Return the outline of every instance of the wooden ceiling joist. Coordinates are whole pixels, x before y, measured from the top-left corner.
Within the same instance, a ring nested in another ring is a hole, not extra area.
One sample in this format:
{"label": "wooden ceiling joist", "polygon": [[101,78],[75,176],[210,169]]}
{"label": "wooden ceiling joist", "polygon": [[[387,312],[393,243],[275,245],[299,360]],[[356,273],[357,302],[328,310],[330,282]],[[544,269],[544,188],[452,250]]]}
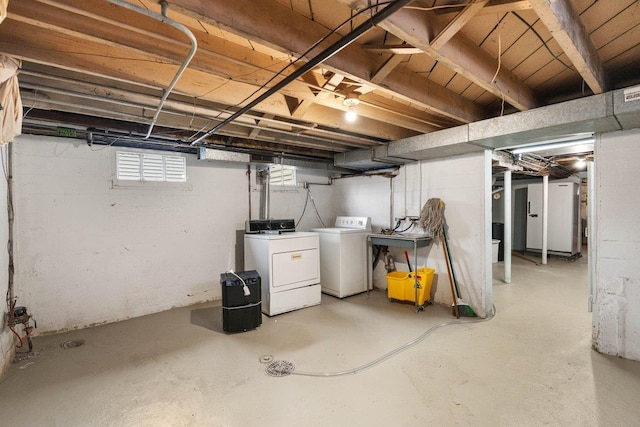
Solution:
{"label": "wooden ceiling joist", "polygon": [[[41,63],[66,69],[92,74],[96,76],[114,78],[122,81],[162,88],[172,79],[177,66],[173,63],[159,63],[150,53],[146,55],[138,52],[109,45],[105,46],[93,41],[67,37],[62,38],[54,33],[44,31],[34,35],[24,23],[7,19],[0,28],[0,51],[10,54],[27,61],[38,59]],[[252,93],[258,86],[256,82],[230,81],[194,67],[188,69],[176,87],[178,93],[187,94],[211,101],[218,102],[234,99],[235,104]],[[364,118],[351,126],[357,133],[386,135],[388,139],[396,139],[410,136],[405,129],[401,129],[394,125],[392,121],[365,121]],[[342,112],[329,108],[316,108],[314,120],[330,127],[344,120]],[[289,115],[288,109],[280,97],[273,97],[261,104],[262,111],[279,116]],[[303,83],[300,87],[293,86],[288,90],[299,96],[304,93],[318,103],[323,103],[328,107],[332,107],[335,102],[328,99],[316,99]],[[411,126],[426,132],[434,129],[416,122]],[[11,36],[15,40],[20,40],[20,43],[5,43]],[[221,88],[206,94],[208,88]]]}
{"label": "wooden ceiling joist", "polygon": [[420,49],[407,44],[364,44],[361,48],[367,51],[379,53],[392,53],[398,55],[408,55],[419,54],[423,53]]}
{"label": "wooden ceiling joist", "polygon": [[[499,15],[514,11],[529,10],[533,8],[528,0],[492,0],[477,12],[475,16]],[[453,19],[457,16],[459,12],[450,12],[449,9],[439,9],[434,12],[445,19]]]}
{"label": "wooden ceiling joist", "polygon": [[[419,48],[424,52],[481,87],[519,109],[524,110],[537,107],[539,103],[533,91],[508,70],[503,67],[499,67],[499,61],[483,51],[478,49],[467,37],[459,33],[454,36],[438,50],[433,49],[430,43],[434,36],[444,30],[447,25],[434,13],[427,10],[418,15],[411,10],[406,9],[400,11],[381,23],[380,27],[411,45]],[[357,10],[365,8],[368,3],[364,0],[342,0]]]}
{"label": "wooden ceiling joist", "polygon": [[[330,159],[334,153],[383,146],[392,141],[535,107],[637,84],[640,78],[636,60],[640,50],[637,0],[415,0],[320,63],[309,62],[392,2],[360,0],[169,0],[165,18],[188,27],[197,40],[198,50],[167,99],[157,122],[158,133],[190,136],[205,131],[250,105],[254,106],[206,142],[235,147],[239,141],[261,153],[273,150]],[[0,28],[0,54],[22,60],[19,83],[29,129],[55,134],[55,125],[38,119],[41,114],[56,118],[84,116],[107,127],[138,128],[144,132],[166,90],[192,46],[186,35],[167,23],[106,0],[11,0]],[[357,122],[345,121],[343,98],[352,92],[359,96]],[[150,11],[162,13],[158,0],[126,0]],[[286,78],[301,68],[308,71],[294,79]],[[257,106],[250,102],[260,96]],[[260,97],[268,89],[270,97]],[[285,77],[287,85],[277,84]]]}
{"label": "wooden ceiling joist", "polygon": [[574,65],[584,80],[595,94],[603,93],[609,89],[609,83],[603,65],[576,12],[567,0],[530,0],[532,7]]}
{"label": "wooden ceiling joist", "polygon": [[[253,40],[258,40],[265,45],[286,52],[294,52],[299,55],[328,34],[327,29],[320,24],[309,20],[274,0],[262,0],[258,2],[251,0],[211,0],[206,3],[198,0],[172,0],[172,7],[191,17]],[[389,74],[377,90],[389,90],[409,101],[423,106],[432,113],[451,118],[463,123],[479,120],[487,117],[487,112],[480,106],[443,87],[438,85],[426,78],[415,76],[409,78],[403,73],[396,69]],[[378,55],[365,52],[358,44],[351,44],[324,62],[322,66],[362,84],[369,84],[371,75],[379,69],[381,60]],[[319,52],[339,37],[332,36],[318,46],[310,55]],[[237,10],[242,10],[243,14],[238,14]]]}
{"label": "wooden ceiling joist", "polygon": [[487,4],[489,0],[479,0],[468,4],[460,13],[447,24],[445,28],[440,31],[430,42],[432,48],[438,51],[454,36],[461,30],[468,21],[472,18]]}
{"label": "wooden ceiling joist", "polygon": [[340,83],[344,80],[344,76],[340,74],[334,73],[322,86],[323,91],[320,91],[316,94],[314,99],[301,99],[291,112],[291,116],[295,118],[303,118],[313,103],[324,100],[329,97],[329,94],[334,91]]}
{"label": "wooden ceiling joist", "polygon": [[403,56],[395,54],[390,57],[371,77],[371,82],[375,84],[379,84],[386,79],[386,77],[403,61]]}

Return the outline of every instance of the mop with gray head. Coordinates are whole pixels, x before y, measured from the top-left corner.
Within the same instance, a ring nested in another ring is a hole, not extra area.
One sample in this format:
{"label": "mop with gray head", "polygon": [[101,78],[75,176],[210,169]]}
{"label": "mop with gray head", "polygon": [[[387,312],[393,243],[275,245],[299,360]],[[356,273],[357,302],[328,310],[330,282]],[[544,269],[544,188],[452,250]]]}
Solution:
{"label": "mop with gray head", "polygon": [[419,225],[428,232],[429,235],[433,238],[437,238],[443,233],[444,225],[444,202],[438,198],[432,198],[427,200],[420,213]]}

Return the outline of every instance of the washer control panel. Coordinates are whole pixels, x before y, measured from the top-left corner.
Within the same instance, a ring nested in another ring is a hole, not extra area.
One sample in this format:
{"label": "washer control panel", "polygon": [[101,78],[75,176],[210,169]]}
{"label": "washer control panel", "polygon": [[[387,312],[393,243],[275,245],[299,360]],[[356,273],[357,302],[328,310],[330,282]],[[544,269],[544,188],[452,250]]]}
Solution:
{"label": "washer control panel", "polygon": [[363,217],[341,216],[337,216],[335,223],[335,228],[348,228],[366,230],[371,230],[371,217]]}

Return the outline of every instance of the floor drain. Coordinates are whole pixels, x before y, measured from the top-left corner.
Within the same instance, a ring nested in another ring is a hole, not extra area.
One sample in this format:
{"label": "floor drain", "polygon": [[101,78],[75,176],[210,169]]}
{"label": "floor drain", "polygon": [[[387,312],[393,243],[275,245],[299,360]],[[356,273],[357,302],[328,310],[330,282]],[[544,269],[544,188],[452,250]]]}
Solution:
{"label": "floor drain", "polygon": [[286,361],[274,361],[267,366],[266,371],[268,375],[276,377],[280,377],[285,376],[290,374],[294,371],[295,367],[293,363]]}
{"label": "floor drain", "polygon": [[63,342],[59,345],[64,349],[66,349],[78,347],[84,344],[86,342],[85,341],[81,339],[79,340],[71,340]]}
{"label": "floor drain", "polygon": [[273,356],[271,355],[262,355],[259,359],[260,363],[266,364],[267,363],[271,363],[273,360]]}

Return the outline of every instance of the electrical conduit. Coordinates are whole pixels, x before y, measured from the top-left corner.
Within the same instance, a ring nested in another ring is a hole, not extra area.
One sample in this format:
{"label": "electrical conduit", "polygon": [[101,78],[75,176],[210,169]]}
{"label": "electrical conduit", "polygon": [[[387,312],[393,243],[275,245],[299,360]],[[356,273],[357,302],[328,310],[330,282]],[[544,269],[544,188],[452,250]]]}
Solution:
{"label": "electrical conduit", "polygon": [[290,74],[256,98],[191,143],[191,145],[196,145],[200,143],[205,139],[246,113],[259,104],[291,83],[299,77],[306,73],[333,56],[367,32],[414,0],[397,0],[392,2],[386,7],[372,16],[343,37],[338,40]]}
{"label": "electrical conduit", "polygon": [[160,1],[162,14],[158,14],[154,12],[144,9],[121,0],[107,0],[108,2],[118,6],[123,7],[167,24],[184,33],[189,39],[191,43],[191,48],[187,56],[181,65],[178,71],[164,93],[153,117],[145,139],[149,138],[166,100],[172,91],[177,82],[187,67],[197,50],[197,40],[191,31],[184,25],[168,18],[166,15],[168,4],[166,1]]}

